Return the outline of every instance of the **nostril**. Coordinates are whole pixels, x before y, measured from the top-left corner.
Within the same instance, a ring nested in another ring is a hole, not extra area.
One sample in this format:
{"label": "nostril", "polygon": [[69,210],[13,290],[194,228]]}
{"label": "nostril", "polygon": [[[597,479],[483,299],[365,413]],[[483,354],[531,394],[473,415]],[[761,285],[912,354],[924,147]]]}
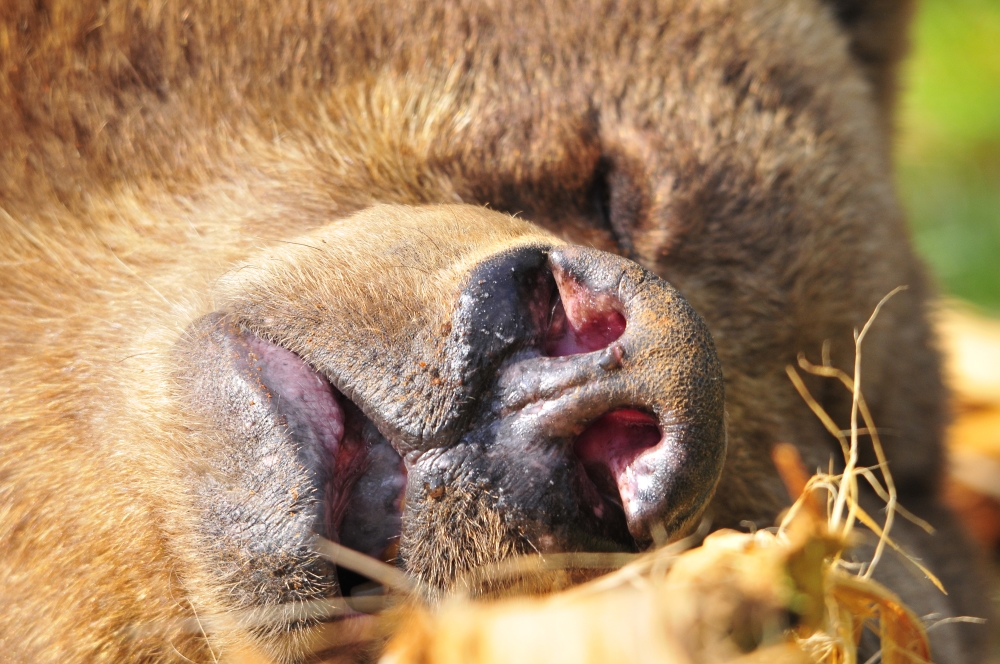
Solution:
{"label": "nostril", "polygon": [[588,476],[602,494],[622,504],[629,499],[632,488],[628,470],[645,450],[655,447],[663,439],[657,419],[652,414],[636,409],[619,409],[605,414],[585,429],[578,437],[574,444],[574,453],[581,462]]}
{"label": "nostril", "polygon": [[545,343],[546,355],[557,357],[585,353],[603,349],[622,336],[626,327],[626,319],[620,311],[621,305],[617,298],[605,292],[595,292],[574,278],[557,265],[552,266],[558,290],[558,299],[553,308]]}

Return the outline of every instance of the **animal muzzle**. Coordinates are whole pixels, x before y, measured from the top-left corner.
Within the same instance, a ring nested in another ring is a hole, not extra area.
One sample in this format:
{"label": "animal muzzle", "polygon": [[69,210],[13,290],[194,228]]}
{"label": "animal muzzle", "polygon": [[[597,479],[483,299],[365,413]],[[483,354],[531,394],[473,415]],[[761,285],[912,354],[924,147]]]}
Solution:
{"label": "animal muzzle", "polygon": [[[179,347],[179,374],[191,412],[214,442],[206,447],[207,471],[192,480],[192,497],[222,585],[244,589],[248,605],[344,593],[345,582],[311,553],[314,533],[398,563],[430,584],[447,588],[459,573],[517,552],[640,550],[653,541],[681,537],[696,522],[714,491],[726,454],[722,373],[706,323],[670,285],[631,261],[596,250],[565,245],[530,226],[495,213],[459,207],[476,233],[440,227],[441,211],[379,208],[352,225],[320,230],[299,244],[313,251],[283,248],[248,262],[250,277],[223,286],[224,309],[195,321]],[[367,265],[340,235],[361,227],[380,239],[356,245],[372,253]],[[384,265],[406,259],[406,269],[388,270]],[[400,218],[413,227],[402,233]]]}

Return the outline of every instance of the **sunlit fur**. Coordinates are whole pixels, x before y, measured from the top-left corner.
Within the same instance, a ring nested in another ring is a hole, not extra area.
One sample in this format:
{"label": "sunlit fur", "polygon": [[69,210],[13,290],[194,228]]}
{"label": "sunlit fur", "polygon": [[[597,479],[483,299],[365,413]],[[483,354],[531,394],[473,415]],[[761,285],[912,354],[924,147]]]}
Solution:
{"label": "sunlit fur", "polygon": [[[981,591],[947,513],[934,503],[941,467],[942,388],[923,309],[928,293],[922,269],[912,255],[890,177],[891,104],[909,2],[795,0],[622,2],[430,3],[390,9],[365,3],[93,0],[12,1],[0,7],[0,652],[14,662],[209,661],[249,636],[239,629],[214,635],[210,647],[190,622],[220,609],[219,594],[198,571],[198,543],[189,525],[183,477],[198,471],[211,435],[191,432],[175,399],[170,350],[192,319],[218,308],[258,257],[375,203],[484,205],[519,216],[574,242],[625,253],[675,284],[710,324],[726,372],[730,454],[711,512],[718,527],[749,519],[768,526],[787,499],[767,455],[774,441],[794,441],[808,464],[826,466],[832,443],[797,396],[783,369],[801,351],[818,363],[823,342],[831,339],[834,364],[850,367],[852,333],[886,292],[903,283],[911,288],[886,308],[866,344],[865,389],[877,422],[896,435],[883,438],[904,503],[946,531],[931,541],[901,525],[896,536],[939,572],[952,592],[948,600],[891,564],[884,573],[919,613],[982,614]],[[335,249],[349,268],[344,294],[365,292],[370,271],[383,270],[363,226]],[[941,661],[968,662],[982,638],[950,625],[935,632]],[[341,315],[406,306],[414,280],[403,280],[370,301],[346,305]],[[596,172],[615,186],[611,225],[596,218],[591,193]],[[838,392],[824,404],[836,418],[847,412]],[[513,221],[511,236],[543,232]]]}

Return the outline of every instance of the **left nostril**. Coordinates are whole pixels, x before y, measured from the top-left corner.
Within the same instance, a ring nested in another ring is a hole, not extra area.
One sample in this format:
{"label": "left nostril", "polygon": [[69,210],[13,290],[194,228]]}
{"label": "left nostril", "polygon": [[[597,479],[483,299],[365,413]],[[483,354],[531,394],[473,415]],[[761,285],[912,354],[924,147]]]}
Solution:
{"label": "left nostril", "polygon": [[622,336],[626,327],[626,319],[619,310],[621,303],[607,292],[595,292],[568,274],[559,265],[553,265],[553,273],[558,289],[558,299],[553,309],[545,343],[545,351],[548,356],[557,357],[591,352],[605,348]]}
{"label": "left nostril", "polygon": [[578,437],[574,444],[574,453],[584,466],[588,476],[603,495],[624,502],[629,499],[630,485],[627,470],[642,452],[659,444],[663,437],[656,417],[649,413],[634,409],[620,409],[607,413],[587,427]]}

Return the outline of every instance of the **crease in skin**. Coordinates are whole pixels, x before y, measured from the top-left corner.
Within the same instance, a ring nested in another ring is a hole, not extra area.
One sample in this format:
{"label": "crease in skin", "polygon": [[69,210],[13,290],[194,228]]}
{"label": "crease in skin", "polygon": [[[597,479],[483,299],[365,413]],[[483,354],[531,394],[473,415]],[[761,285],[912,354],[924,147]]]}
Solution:
{"label": "crease in skin", "polygon": [[[593,377],[593,368],[585,365],[577,360],[565,360],[561,357],[536,356],[514,362],[502,376],[499,386],[501,393],[502,414],[509,414],[526,408],[541,401],[555,400],[573,390],[585,386]],[[594,364],[600,366],[601,357],[595,357]],[[574,356],[563,356],[569,358]]]}

